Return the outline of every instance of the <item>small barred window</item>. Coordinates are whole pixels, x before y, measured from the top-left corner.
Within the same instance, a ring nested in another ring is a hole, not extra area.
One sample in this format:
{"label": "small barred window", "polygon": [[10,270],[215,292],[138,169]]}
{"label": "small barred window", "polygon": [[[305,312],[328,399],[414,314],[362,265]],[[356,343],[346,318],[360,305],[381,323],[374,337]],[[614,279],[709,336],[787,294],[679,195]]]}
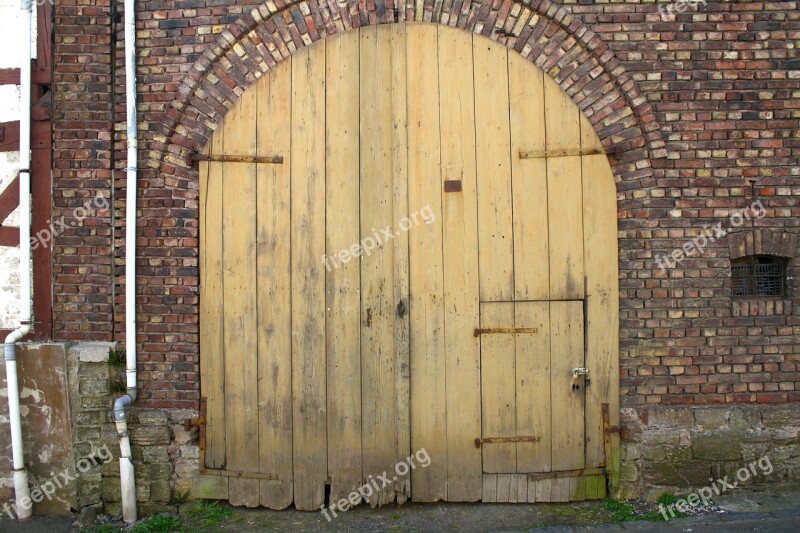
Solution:
{"label": "small barred window", "polygon": [[759,255],[760,256],[747,256],[732,261],[732,295],[736,297],[781,297],[786,295],[786,260],[780,257]]}

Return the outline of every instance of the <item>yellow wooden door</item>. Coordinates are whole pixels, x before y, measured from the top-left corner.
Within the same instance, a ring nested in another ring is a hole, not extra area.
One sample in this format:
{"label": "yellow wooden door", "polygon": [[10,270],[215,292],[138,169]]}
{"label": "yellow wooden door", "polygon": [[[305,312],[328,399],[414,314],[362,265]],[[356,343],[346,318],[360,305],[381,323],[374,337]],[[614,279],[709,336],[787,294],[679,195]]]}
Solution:
{"label": "yellow wooden door", "polygon": [[[401,501],[555,501],[604,497],[606,481],[603,470],[618,459],[608,427],[617,423],[617,286],[616,209],[613,177],[594,131],[575,105],[543,72],[501,45],[461,30],[425,24],[397,24],[364,28],[328,38],[292,54],[251,87],[218,126],[200,166],[201,298],[200,351],[203,422],[201,481],[214,480],[215,495],[238,505],[313,510],[345,497],[382,474],[392,481],[368,499],[371,506]],[[425,466],[397,469],[417,453],[429,459]]]}

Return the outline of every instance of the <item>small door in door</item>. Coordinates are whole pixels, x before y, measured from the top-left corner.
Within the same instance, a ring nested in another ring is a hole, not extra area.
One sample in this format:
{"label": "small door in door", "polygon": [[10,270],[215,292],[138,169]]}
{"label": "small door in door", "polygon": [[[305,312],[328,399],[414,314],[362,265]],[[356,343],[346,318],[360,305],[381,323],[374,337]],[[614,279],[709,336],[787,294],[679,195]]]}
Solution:
{"label": "small door in door", "polygon": [[584,366],[584,311],[583,300],[563,301],[509,302],[483,302],[480,311],[481,363],[482,434],[480,438],[484,474],[516,474],[579,470],[585,467],[585,377],[580,371]]}

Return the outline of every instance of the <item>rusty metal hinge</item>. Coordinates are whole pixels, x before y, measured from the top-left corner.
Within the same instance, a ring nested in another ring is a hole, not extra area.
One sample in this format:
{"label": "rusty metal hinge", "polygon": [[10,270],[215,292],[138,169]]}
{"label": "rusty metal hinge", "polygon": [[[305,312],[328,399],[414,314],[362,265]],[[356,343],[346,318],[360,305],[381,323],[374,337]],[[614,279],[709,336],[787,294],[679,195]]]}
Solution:
{"label": "rusty metal hinge", "polygon": [[480,448],[482,444],[493,443],[508,443],[531,442],[539,442],[541,438],[540,436],[514,436],[512,437],[491,437],[475,438],[474,442],[477,449]]}
{"label": "rusty metal hinge", "polygon": [[527,474],[529,480],[537,481],[538,480],[577,477],[607,475],[607,470],[603,467],[598,468],[590,468],[570,470],[554,471],[550,472],[532,473]]}
{"label": "rusty metal hinge", "polygon": [[523,151],[519,151],[519,159],[525,159],[549,158],[588,155],[607,155],[605,150],[593,148],[594,149],[559,149],[545,150]]}
{"label": "rusty metal hinge", "polygon": [[484,334],[505,334],[528,333],[538,333],[538,328],[529,327],[531,328],[496,327],[498,328],[474,328],[474,336],[477,337]]}
{"label": "rusty metal hinge", "polygon": [[212,155],[200,154],[195,154],[191,156],[193,161],[206,161],[213,162],[236,163],[253,163],[276,164],[282,164],[284,160],[283,156],[278,155],[274,156],[260,156],[238,155],[232,155],[216,154]]}

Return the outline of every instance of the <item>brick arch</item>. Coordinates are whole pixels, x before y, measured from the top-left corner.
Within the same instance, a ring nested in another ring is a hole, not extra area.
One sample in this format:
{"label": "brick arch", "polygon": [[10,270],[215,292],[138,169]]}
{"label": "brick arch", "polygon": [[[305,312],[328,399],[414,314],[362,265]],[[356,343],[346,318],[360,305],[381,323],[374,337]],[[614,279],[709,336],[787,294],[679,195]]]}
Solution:
{"label": "brick arch", "polygon": [[[666,155],[654,112],[635,82],[610,49],[597,35],[560,5],[550,0],[477,0],[444,6],[433,0],[424,0],[421,12],[416,12],[414,0],[389,0],[384,4],[345,0],[288,0],[260,5],[231,24],[196,62],[182,82],[161,126],[161,133],[149,142],[150,169],[158,169],[162,175],[190,178],[196,177],[191,165],[191,154],[201,151],[226,113],[250,85],[291,53],[324,37],[363,26],[408,21],[432,22],[464,29],[499,42],[521,54],[551,76],[580,108],[593,125],[607,151],[617,182],[639,182],[653,176],[651,160]],[[640,183],[623,186],[625,190],[643,187]]]}

